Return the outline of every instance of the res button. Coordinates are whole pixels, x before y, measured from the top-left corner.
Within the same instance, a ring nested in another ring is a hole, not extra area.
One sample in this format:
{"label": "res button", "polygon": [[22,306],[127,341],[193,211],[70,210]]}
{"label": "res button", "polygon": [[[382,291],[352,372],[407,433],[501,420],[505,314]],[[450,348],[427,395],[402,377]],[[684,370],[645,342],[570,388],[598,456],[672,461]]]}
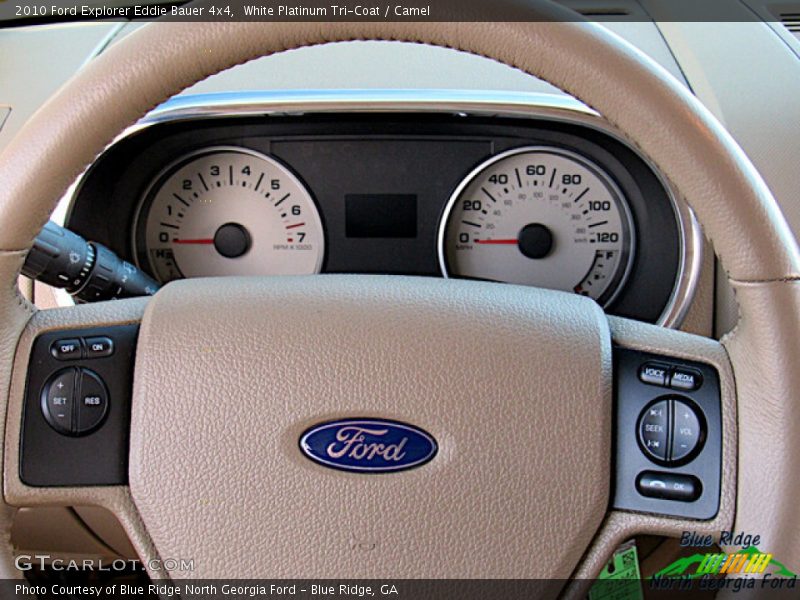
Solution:
{"label": "res button", "polygon": [[80,391],[77,404],[77,424],[75,432],[78,435],[83,435],[92,431],[101,424],[107,412],[108,406],[108,395],[105,385],[99,376],[91,370],[81,369]]}

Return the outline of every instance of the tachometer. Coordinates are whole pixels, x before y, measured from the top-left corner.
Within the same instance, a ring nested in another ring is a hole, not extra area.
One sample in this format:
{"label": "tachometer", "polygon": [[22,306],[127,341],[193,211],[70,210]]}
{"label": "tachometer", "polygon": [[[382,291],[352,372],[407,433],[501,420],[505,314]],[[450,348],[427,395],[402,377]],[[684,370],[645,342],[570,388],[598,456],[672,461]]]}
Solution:
{"label": "tachometer", "polygon": [[247,149],[230,147],[208,149],[189,155],[167,169],[154,183],[146,195],[138,216],[135,237],[137,258],[141,266],[146,266],[162,282],[184,277],[231,275],[310,274],[320,271],[324,253],[324,235],[320,217],[310,193],[288,168],[274,159]]}
{"label": "tachometer", "polygon": [[477,168],[458,186],[447,207],[439,230],[439,257],[442,270],[446,276],[482,279],[571,291],[592,297],[603,305],[609,304],[623,285],[633,257],[634,239],[631,217],[624,197],[612,179],[599,167],[582,156],[554,147],[526,147],[505,152],[490,159]]}

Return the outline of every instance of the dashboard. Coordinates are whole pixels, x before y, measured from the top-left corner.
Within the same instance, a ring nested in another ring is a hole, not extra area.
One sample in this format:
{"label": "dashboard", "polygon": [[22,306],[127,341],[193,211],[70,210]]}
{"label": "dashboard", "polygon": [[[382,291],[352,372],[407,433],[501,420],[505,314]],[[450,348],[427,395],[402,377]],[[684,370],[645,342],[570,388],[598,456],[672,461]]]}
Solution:
{"label": "dashboard", "polygon": [[220,94],[179,97],[167,103],[117,139],[81,177],[69,197],[66,224],[77,233],[105,245],[163,283],[184,277],[369,273],[463,278],[548,288],[592,297],[611,314],[677,326],[691,300],[701,245],[695,218],[650,163],[614,131],[613,127],[575,100],[543,94],[506,94],[503,98],[479,96],[418,99],[402,93],[364,99],[357,92],[319,97],[310,92],[301,98],[270,94]]}

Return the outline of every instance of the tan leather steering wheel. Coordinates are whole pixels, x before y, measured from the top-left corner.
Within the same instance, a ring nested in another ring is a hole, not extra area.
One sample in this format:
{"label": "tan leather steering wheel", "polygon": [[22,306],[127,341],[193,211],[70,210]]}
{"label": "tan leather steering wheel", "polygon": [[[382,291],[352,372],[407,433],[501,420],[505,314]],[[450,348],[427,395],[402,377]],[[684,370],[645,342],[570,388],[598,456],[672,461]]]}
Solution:
{"label": "tan leather steering wheel", "polygon": [[[94,504],[115,511],[142,557],[194,558],[195,572],[151,572],[152,577],[475,577],[558,578],[594,576],[617,543],[636,533],[676,535],[685,529],[715,534],[732,527],[760,534],[763,547],[787,564],[800,564],[794,507],[800,447],[794,409],[800,384],[796,362],[800,332],[800,253],[773,197],[743,152],[703,106],[652,60],[597,24],[566,22],[561,7],[532,1],[529,23],[160,23],[146,26],[110,49],[70,80],[26,125],[0,157],[0,404],[6,423],[3,451],[2,577],[16,577],[8,533],[12,506]],[[722,343],[604,315],[592,301],[562,293],[461,281],[382,277],[197,280],[168,285],[153,298],[36,312],[18,293],[15,282],[28,247],[69,184],[115,136],[161,102],[207,76],[252,59],[293,48],[346,40],[394,40],[443,46],[488,57],[548,81],[595,108],[658,166],[694,208],[736,291],[741,313],[739,325]],[[712,364],[720,371],[723,415],[722,492],[718,516],[705,522],[608,510],[611,478],[612,340],[619,345]],[[129,487],[31,488],[19,481],[19,446],[22,399],[32,339],[45,330],[141,321],[134,382]],[[411,422],[434,434],[440,443],[439,455],[425,467],[378,478],[329,470],[303,459],[297,448],[298,437],[310,424],[337,416],[382,416]],[[483,386],[490,377],[502,393]]]}

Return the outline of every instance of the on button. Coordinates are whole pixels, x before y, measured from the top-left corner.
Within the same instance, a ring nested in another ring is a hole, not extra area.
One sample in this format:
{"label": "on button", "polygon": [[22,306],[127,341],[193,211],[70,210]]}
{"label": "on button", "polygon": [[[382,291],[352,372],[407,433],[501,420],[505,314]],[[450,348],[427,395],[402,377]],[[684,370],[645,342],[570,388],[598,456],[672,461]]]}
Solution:
{"label": "on button", "polygon": [[97,358],[110,356],[113,354],[114,348],[113,341],[107,337],[93,337],[84,339],[86,345],[87,357],[90,358]]}

